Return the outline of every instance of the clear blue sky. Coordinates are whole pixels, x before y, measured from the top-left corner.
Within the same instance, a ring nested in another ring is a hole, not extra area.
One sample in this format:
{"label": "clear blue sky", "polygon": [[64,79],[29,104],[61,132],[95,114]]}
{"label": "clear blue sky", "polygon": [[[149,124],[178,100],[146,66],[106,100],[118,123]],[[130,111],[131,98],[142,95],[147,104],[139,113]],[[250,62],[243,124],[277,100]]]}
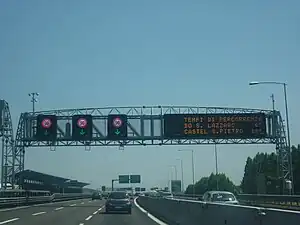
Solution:
{"label": "clear blue sky", "polygon": [[[249,87],[248,82],[254,80],[287,82],[291,124],[292,144],[300,143],[299,100],[300,68],[300,32],[299,28],[300,14],[300,2],[296,0],[208,1],[191,0],[183,1],[176,0],[152,1],[136,0],[122,1],[77,1],[73,0],[25,1],[1,0],[0,6],[0,97],[9,102],[16,129],[19,113],[32,110],[28,92],[40,92],[37,110],[90,107],[160,105],[223,106],[258,108],[271,108],[270,94],[274,93],[277,107],[283,112],[283,98],[282,89],[276,85]],[[92,183],[94,188],[109,182],[120,173],[137,173],[142,175],[143,185],[147,187],[154,185],[166,185],[170,169],[167,165],[180,164],[175,159],[180,157],[184,160],[185,184],[192,182],[190,154],[177,152],[178,146],[172,147],[127,147],[123,152],[115,148],[94,147],[91,152],[85,152],[83,147],[58,148],[55,153],[46,148],[31,148],[27,150],[25,167],[43,172],[64,176]],[[274,146],[231,146],[219,146],[220,172],[224,172],[237,183],[242,179],[246,156],[253,156],[259,151],[271,152],[275,150]],[[196,152],[196,179],[210,174],[214,169],[213,146],[191,146]]]}

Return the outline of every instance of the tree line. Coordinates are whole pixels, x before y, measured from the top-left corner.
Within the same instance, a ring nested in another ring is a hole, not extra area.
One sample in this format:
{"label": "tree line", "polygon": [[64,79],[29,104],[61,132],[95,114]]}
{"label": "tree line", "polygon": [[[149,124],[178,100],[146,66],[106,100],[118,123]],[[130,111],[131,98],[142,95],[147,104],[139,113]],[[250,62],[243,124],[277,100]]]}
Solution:
{"label": "tree line", "polygon": [[[241,184],[241,188],[244,193],[251,194],[287,194],[282,190],[286,189],[286,185],[285,180],[281,173],[281,168],[280,161],[276,154],[274,153],[269,154],[265,153],[257,153],[253,159],[249,157],[247,158],[245,167],[244,172],[244,176]],[[294,194],[300,194],[300,145],[296,146],[292,146],[291,150],[292,152],[292,166],[293,170],[294,186]]]}
{"label": "tree line", "polygon": [[[249,157],[247,158],[244,170],[244,175],[241,184],[237,185],[232,182],[224,173],[218,174],[213,173],[207,177],[203,177],[195,183],[195,194],[201,195],[208,191],[214,190],[227,191],[237,194],[245,193],[246,194],[288,194],[283,190],[287,190],[284,188],[285,182],[285,178],[282,177],[281,170],[280,160],[275,153],[257,153],[254,158]],[[296,146],[292,146],[291,150],[292,152],[292,162],[294,182],[294,194],[300,195],[300,145]],[[194,189],[192,184],[187,187],[185,194],[192,194]]]}

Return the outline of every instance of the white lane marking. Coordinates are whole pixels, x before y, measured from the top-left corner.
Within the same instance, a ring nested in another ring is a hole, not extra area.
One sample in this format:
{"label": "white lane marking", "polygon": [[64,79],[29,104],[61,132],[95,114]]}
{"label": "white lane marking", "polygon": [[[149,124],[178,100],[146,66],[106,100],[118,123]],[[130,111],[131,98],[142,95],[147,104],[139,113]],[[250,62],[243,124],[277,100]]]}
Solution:
{"label": "white lane marking", "polygon": [[105,206],[102,206],[97,210],[101,211],[104,207]]}
{"label": "white lane marking", "polygon": [[45,214],[47,212],[40,212],[32,214],[33,216],[42,215],[40,214]]}
{"label": "white lane marking", "polygon": [[72,207],[78,205],[76,204],[71,204],[70,206]]}
{"label": "white lane marking", "polygon": [[93,215],[96,215],[99,211],[98,210],[94,212]]}
{"label": "white lane marking", "polygon": [[10,219],[5,221],[0,222],[0,225],[1,225],[15,221],[21,219],[19,218],[12,218],[14,219]]}
{"label": "white lane marking", "polygon": [[5,209],[1,209],[0,212],[4,212],[9,211],[23,209],[30,208],[30,206],[19,206],[21,207],[17,207]]}
{"label": "white lane marking", "polygon": [[60,202],[56,202],[44,203],[32,205],[33,206],[38,206],[47,205],[51,205],[57,203],[67,203],[82,201],[82,199],[72,199],[74,200],[69,200]]}
{"label": "white lane marking", "polygon": [[152,220],[158,224],[161,225],[169,225],[165,223],[154,216],[148,212],[139,205],[136,200],[138,198],[135,198],[134,201],[135,206],[144,213]]}
{"label": "white lane marking", "polygon": [[87,202],[89,203],[93,202],[91,201]]}
{"label": "white lane marking", "polygon": [[81,204],[84,204],[84,202],[81,202]]}
{"label": "white lane marking", "polygon": [[[23,209],[30,208],[36,206],[50,205],[56,203],[54,202],[50,202],[52,203],[47,203],[35,204],[31,206],[23,206],[11,208],[5,209],[1,209],[0,212],[4,212],[9,211]],[[77,201],[78,201],[80,200],[76,199],[74,200],[62,201],[65,203]]]}
{"label": "white lane marking", "polygon": [[60,207],[55,209],[56,211],[59,210],[63,209],[65,207]]}
{"label": "white lane marking", "polygon": [[84,225],[84,223],[80,223],[79,225]]}
{"label": "white lane marking", "polygon": [[90,220],[93,216],[91,215],[89,216],[85,219],[86,221]]}

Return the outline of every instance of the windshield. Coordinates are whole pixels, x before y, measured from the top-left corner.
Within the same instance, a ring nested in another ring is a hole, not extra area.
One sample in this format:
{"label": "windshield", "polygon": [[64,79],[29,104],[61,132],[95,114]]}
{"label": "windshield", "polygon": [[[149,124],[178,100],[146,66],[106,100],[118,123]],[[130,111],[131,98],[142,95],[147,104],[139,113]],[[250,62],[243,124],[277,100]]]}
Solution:
{"label": "windshield", "polygon": [[205,1],[201,0],[130,1],[28,0],[0,0],[0,225],[158,225],[150,218],[157,217],[167,223],[212,225],[216,224],[267,225],[300,225],[300,0]]}
{"label": "windshield", "polygon": [[112,199],[124,199],[128,198],[128,195],[124,192],[114,192],[110,194],[109,198]]}
{"label": "windshield", "polygon": [[235,201],[235,199],[234,195],[227,193],[216,193],[218,194],[213,194],[212,201]]}

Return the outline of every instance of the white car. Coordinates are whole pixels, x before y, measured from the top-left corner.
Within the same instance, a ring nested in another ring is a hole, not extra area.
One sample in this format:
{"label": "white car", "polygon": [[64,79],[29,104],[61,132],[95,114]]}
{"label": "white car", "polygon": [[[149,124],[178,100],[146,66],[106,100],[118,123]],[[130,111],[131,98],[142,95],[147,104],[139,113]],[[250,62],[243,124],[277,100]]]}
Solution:
{"label": "white car", "polygon": [[160,196],[160,197],[168,199],[173,199],[174,198],[172,193],[170,192],[159,192]]}
{"label": "white car", "polygon": [[203,197],[203,201],[208,202],[220,203],[231,204],[235,204],[235,205],[239,204],[238,200],[237,199],[233,193],[225,191],[209,191],[205,193],[204,193]]}

